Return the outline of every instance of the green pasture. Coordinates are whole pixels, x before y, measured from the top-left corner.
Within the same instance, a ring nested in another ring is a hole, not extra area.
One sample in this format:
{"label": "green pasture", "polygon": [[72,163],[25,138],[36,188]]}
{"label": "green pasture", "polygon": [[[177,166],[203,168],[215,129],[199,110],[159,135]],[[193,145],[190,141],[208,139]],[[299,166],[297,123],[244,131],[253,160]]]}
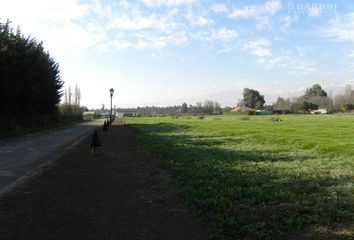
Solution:
{"label": "green pasture", "polygon": [[354,116],[346,115],[301,115],[277,116],[283,121],[271,121],[272,116],[252,116],[248,117],[232,116],[208,116],[203,119],[191,116],[173,117],[150,117],[126,118],[124,122],[139,130],[139,139],[142,144],[161,164],[176,181],[181,195],[186,204],[208,224],[213,235],[233,239],[352,239],[354,230],[354,172]]}

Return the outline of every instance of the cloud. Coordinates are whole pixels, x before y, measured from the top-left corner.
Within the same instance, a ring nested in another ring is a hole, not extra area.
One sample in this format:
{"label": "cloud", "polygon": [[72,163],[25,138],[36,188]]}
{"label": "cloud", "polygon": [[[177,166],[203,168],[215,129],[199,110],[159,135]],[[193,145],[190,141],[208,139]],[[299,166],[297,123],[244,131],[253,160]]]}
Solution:
{"label": "cloud", "polygon": [[289,73],[299,75],[305,75],[317,72],[317,67],[316,69],[317,63],[314,61],[308,60],[304,58],[304,48],[296,47],[297,51],[295,52],[291,50],[286,50],[288,51],[283,50],[274,55],[274,53],[270,56],[265,56],[260,58],[256,60],[256,63],[266,69],[272,69],[279,68],[288,69]]}
{"label": "cloud", "polygon": [[119,1],[118,5],[121,7],[126,8],[130,7],[129,6],[129,2],[125,0],[120,0],[122,1]]}
{"label": "cloud", "polygon": [[274,69],[278,68],[283,69],[287,69],[290,74],[303,75],[309,74],[317,72],[317,62],[309,60],[305,58],[305,52],[307,48],[298,46],[293,50],[286,50],[282,49],[276,53],[275,51],[271,52],[269,48],[271,44],[270,40],[264,39],[257,39],[259,40],[249,41],[243,45],[243,49],[247,50],[250,54],[258,57],[255,61],[257,65],[261,66],[266,69]]}
{"label": "cloud", "polygon": [[135,14],[135,16],[125,14],[116,18],[110,23],[110,27],[115,29],[130,30],[140,30],[145,29],[154,28],[159,25],[159,21],[160,22],[155,14],[151,14],[147,16],[142,16],[139,14]]}
{"label": "cloud", "polygon": [[185,5],[190,5],[195,3],[199,1],[197,0],[140,0],[140,2],[141,2],[147,6],[152,7],[161,7],[159,6],[175,7]]}
{"label": "cloud", "polygon": [[274,15],[281,7],[281,2],[277,0],[273,1],[270,1],[266,2],[264,7],[266,11],[272,15]]}
{"label": "cloud", "polygon": [[345,63],[346,61],[351,69],[352,70],[354,66],[354,49],[345,54]]}
{"label": "cloud", "polygon": [[205,31],[191,34],[192,38],[198,40],[210,42],[211,41],[218,41],[229,42],[237,38],[239,35],[237,31],[232,29],[225,28],[222,28],[218,29],[212,29],[209,31]]}
{"label": "cloud", "polygon": [[236,20],[242,18],[247,18],[255,16],[260,15],[262,11],[262,7],[256,6],[247,6],[241,9],[235,9],[230,15],[229,13],[229,18],[236,19]]}
{"label": "cloud", "polygon": [[354,40],[354,12],[344,15],[335,17],[328,22],[327,25],[320,28],[318,28],[317,32],[320,36],[331,39],[331,40],[343,42],[353,42]]}
{"label": "cloud", "polygon": [[287,16],[283,16],[281,19],[281,21],[283,25],[283,27],[288,28],[295,22],[299,19],[298,18],[296,15],[285,15]]}
{"label": "cloud", "polygon": [[228,11],[228,10],[225,4],[215,4],[211,6],[211,10],[215,13],[227,13]]}
{"label": "cloud", "polygon": [[352,59],[353,61],[354,57],[354,50],[353,50],[347,54],[347,58]]}
{"label": "cloud", "polygon": [[232,11],[233,12],[229,14],[229,18],[237,20],[243,18],[257,17],[263,15],[274,15],[281,7],[281,2],[277,0],[273,0],[275,1],[267,1],[265,4],[261,5],[252,5],[246,6],[242,8],[237,8]]}
{"label": "cloud", "polygon": [[258,29],[263,29],[271,27],[271,23],[268,16],[261,16],[259,17],[258,17],[256,21],[256,25]]}
{"label": "cloud", "polygon": [[200,26],[204,26],[212,24],[214,22],[213,19],[207,18],[203,16],[199,15],[200,16],[194,16],[193,14],[189,14],[188,13],[187,18],[192,25]]}
{"label": "cloud", "polygon": [[309,8],[308,12],[308,16],[312,17],[316,17],[321,15],[322,13],[321,8],[319,6],[316,6]]}
{"label": "cloud", "polygon": [[187,42],[188,38],[186,32],[184,31],[180,31],[172,34],[160,35],[155,35],[147,33],[141,33],[137,34],[137,42],[134,46],[134,48],[141,50],[148,49],[161,49],[165,47],[170,44],[173,45],[182,45]]}
{"label": "cloud", "polygon": [[238,32],[232,29],[222,28],[220,30],[214,31],[212,35],[214,39],[225,41],[229,41],[233,40],[239,36]]}
{"label": "cloud", "polygon": [[258,39],[260,40],[251,41],[247,42],[243,47],[247,50],[253,55],[255,55],[261,57],[266,57],[271,56],[271,53],[268,47],[272,44],[266,39]]}

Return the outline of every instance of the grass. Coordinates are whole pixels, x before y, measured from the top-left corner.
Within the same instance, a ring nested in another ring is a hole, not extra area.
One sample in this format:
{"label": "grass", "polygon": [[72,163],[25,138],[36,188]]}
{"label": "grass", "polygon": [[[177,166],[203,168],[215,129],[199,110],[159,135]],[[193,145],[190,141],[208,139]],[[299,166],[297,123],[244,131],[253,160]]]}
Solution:
{"label": "grass", "polygon": [[208,116],[203,119],[196,117],[182,117],[178,119],[169,117],[154,117],[126,118],[125,122],[140,131],[140,140],[143,145],[175,179],[178,184],[180,193],[185,202],[189,206],[209,224],[211,232],[216,236],[223,236],[230,239],[352,239],[354,235],[354,172],[354,116],[339,115],[317,116],[280,116],[282,121],[272,121],[271,116],[254,116],[245,121],[239,116]]}

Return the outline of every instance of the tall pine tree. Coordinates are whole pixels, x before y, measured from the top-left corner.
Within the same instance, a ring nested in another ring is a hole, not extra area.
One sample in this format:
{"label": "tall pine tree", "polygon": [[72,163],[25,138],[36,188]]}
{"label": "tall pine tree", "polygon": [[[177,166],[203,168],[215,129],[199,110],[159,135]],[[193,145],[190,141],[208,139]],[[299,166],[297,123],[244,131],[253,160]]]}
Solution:
{"label": "tall pine tree", "polygon": [[7,129],[19,126],[26,126],[41,125],[57,113],[57,105],[60,101],[62,95],[61,90],[63,84],[59,74],[59,66],[44,48],[42,43],[33,38],[22,35],[20,30],[14,31],[10,26],[10,21],[0,24],[0,110],[1,108],[0,128]]}

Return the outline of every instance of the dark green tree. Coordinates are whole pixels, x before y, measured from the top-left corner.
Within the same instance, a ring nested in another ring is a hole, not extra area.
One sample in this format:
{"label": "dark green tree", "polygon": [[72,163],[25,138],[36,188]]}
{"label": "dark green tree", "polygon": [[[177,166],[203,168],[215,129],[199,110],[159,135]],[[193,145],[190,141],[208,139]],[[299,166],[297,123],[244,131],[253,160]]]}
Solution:
{"label": "dark green tree", "polygon": [[0,120],[1,128],[9,129],[13,127],[39,125],[54,121],[54,116],[58,114],[57,105],[60,101],[62,93],[60,91],[63,85],[59,73],[59,66],[44,48],[42,43],[33,38],[23,36],[19,28],[15,32],[10,26],[10,22],[0,23],[0,107],[2,114]]}
{"label": "dark green tree", "polygon": [[347,111],[348,112],[354,110],[354,104],[348,103],[347,104],[343,104],[343,108],[342,106],[343,111]]}
{"label": "dark green tree", "polygon": [[302,109],[306,111],[313,110],[317,110],[319,106],[318,105],[311,102],[305,101],[302,103]]}
{"label": "dark green tree", "polygon": [[316,84],[314,85],[310,88],[307,89],[304,96],[305,98],[318,97],[316,96],[323,97],[327,97],[327,92],[321,88],[320,84]]}
{"label": "dark green tree", "polygon": [[184,102],[181,106],[181,113],[187,113],[188,111],[188,107],[187,103]]}
{"label": "dark green tree", "polygon": [[243,97],[242,101],[246,107],[248,107],[256,109],[262,109],[265,103],[264,96],[260,94],[257,90],[246,88],[245,88],[243,93]]}

